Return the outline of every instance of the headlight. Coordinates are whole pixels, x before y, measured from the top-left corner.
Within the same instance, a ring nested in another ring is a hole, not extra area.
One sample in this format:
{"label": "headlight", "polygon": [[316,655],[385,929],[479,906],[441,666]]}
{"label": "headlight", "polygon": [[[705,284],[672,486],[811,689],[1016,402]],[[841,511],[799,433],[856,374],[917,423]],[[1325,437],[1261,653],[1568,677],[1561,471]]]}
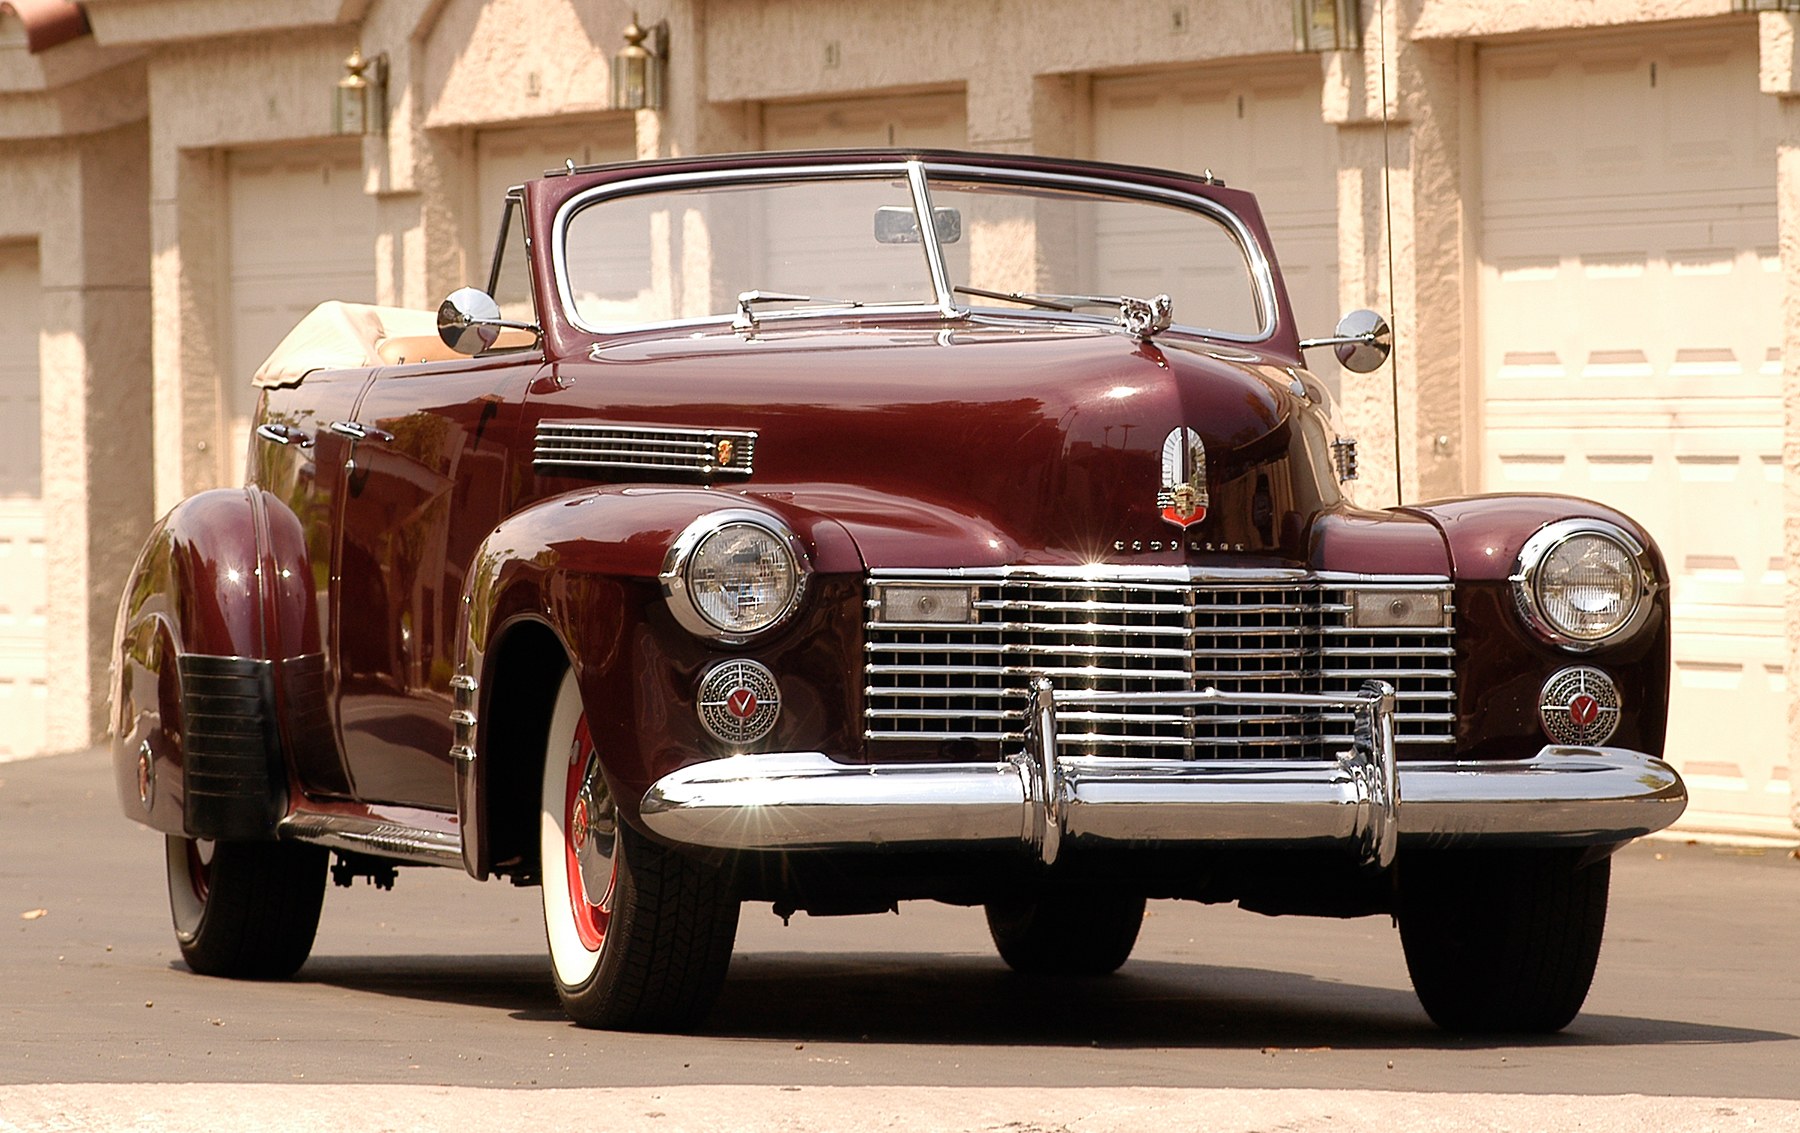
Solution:
{"label": "headlight", "polygon": [[1617,526],[1600,520],[1572,519],[1548,524],[1523,545],[1511,580],[1520,614],[1539,635],[1571,651],[1587,651],[1628,635],[1640,625],[1649,612],[1649,598],[1655,581],[1648,553],[1639,541]]}
{"label": "headlight", "polygon": [[782,623],[797,606],[805,585],[807,566],[792,532],[770,516],[746,510],[725,510],[702,516],[681,533],[669,551],[660,578],[663,592],[677,621],[695,635],[735,643]]}

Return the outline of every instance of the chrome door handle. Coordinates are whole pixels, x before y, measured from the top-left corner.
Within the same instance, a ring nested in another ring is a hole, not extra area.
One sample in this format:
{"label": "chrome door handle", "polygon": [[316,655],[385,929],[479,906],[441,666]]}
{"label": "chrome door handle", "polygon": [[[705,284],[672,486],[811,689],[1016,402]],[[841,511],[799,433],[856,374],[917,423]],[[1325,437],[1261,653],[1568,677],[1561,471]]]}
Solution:
{"label": "chrome door handle", "polygon": [[264,440],[284,446],[294,444],[304,448],[312,446],[312,437],[303,430],[285,424],[275,423],[264,423],[255,429],[256,436]]}
{"label": "chrome door handle", "polygon": [[328,426],[330,431],[353,440],[372,440],[390,442],[394,440],[393,434],[379,428],[352,421],[333,421]]}

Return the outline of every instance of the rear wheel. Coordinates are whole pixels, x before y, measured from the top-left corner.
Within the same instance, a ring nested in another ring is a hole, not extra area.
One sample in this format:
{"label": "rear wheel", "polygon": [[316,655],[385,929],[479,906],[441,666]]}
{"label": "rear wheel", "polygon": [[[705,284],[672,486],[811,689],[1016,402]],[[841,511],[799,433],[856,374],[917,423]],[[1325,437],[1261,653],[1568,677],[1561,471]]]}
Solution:
{"label": "rear wheel", "polygon": [[1401,859],[1398,924],[1410,975],[1420,1002],[1434,1022],[1451,1032],[1550,1033],[1566,1027],[1581,1009],[1594,975],[1603,936],[1610,880],[1610,857],[1581,865],[1582,850],[1424,851]]}
{"label": "rear wheel", "polygon": [[728,968],[740,907],[719,872],[652,841],[618,819],[572,671],[567,673],[559,691],[547,740],[540,814],[540,842],[543,908],[555,986],[566,1012],[581,1026],[630,1030],[679,1030],[700,1022],[716,998]]}
{"label": "rear wheel", "polygon": [[1013,970],[1026,974],[1096,976],[1115,972],[1130,956],[1142,923],[1146,902],[1142,897],[1090,892],[1078,898],[1056,894],[991,903],[985,907],[990,932],[1002,958]]}
{"label": "rear wheel", "polygon": [[328,851],[312,846],[279,842],[217,842],[172,836],[166,838],[167,873],[172,921],[183,958],[193,971],[206,975],[253,979],[273,979],[291,976],[306,961],[315,937],[324,894]]}

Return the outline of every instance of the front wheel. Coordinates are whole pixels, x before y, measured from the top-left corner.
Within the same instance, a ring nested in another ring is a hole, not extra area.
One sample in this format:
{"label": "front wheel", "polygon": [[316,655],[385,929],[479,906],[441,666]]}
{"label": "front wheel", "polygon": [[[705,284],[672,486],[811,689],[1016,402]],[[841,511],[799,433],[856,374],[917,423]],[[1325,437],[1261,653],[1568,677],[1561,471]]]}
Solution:
{"label": "front wheel", "polygon": [[618,820],[572,670],[559,688],[546,746],[540,816],[542,902],[555,986],[565,1011],[581,1026],[629,1030],[681,1030],[699,1023],[716,998],[728,969],[740,908],[719,872],[654,842]]}
{"label": "front wheel", "polygon": [[1054,894],[989,903],[985,910],[991,935],[1003,960],[1016,972],[1033,975],[1098,976],[1113,972],[1127,960],[1134,946],[1144,917],[1146,904],[1144,897],[1106,893]]}
{"label": "front wheel", "polygon": [[293,975],[306,960],[314,941],[323,901],[328,852],[318,847],[284,842],[216,842],[169,835],[166,839],[167,874],[172,921],[184,961],[199,974],[246,979],[279,979]]}
{"label": "front wheel", "polygon": [[1422,851],[1400,860],[1398,925],[1408,968],[1420,1002],[1433,1021],[1450,1032],[1551,1033],[1566,1027],[1581,1009],[1593,978],[1603,936],[1609,890],[1610,857],[1583,864],[1583,850],[1522,849],[1495,851]]}

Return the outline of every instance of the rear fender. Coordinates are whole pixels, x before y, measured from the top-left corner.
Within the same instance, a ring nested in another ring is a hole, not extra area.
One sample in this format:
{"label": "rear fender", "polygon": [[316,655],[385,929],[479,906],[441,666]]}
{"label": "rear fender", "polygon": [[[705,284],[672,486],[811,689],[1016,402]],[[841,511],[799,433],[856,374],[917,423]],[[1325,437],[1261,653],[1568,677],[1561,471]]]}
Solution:
{"label": "rear fender", "polygon": [[117,794],[125,815],[165,833],[208,838],[272,838],[293,786],[284,765],[278,710],[278,661],[303,655],[309,636],[316,654],[317,618],[310,616],[311,590],[298,520],[283,505],[255,489],[221,489],[190,496],[154,526],[128,580],[116,624],[112,698],[113,759]]}
{"label": "rear fender", "polygon": [[464,590],[461,657],[453,682],[457,695],[455,756],[458,806],[465,866],[478,879],[497,869],[529,872],[537,848],[535,819],[550,708],[565,666],[574,668],[589,722],[621,818],[636,825],[638,802],[669,762],[670,736],[691,723],[670,718],[669,705],[691,691],[669,686],[669,673],[697,668],[717,653],[677,625],[662,599],[658,579],[668,548],[689,524],[707,513],[728,508],[762,512],[793,530],[815,574],[860,577],[863,565],[853,542],[841,525],[800,508],[750,495],[703,489],[608,488],[579,491],[540,502],[509,517],[482,543]]}

